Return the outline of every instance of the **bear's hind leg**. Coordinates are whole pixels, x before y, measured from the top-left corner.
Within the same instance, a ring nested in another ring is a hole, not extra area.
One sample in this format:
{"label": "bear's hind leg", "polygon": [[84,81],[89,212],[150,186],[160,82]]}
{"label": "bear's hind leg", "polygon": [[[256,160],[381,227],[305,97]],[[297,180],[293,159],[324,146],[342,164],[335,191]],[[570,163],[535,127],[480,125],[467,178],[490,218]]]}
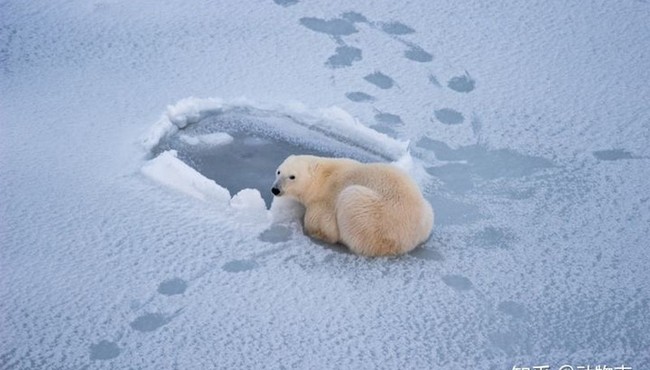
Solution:
{"label": "bear's hind leg", "polygon": [[378,193],[371,189],[360,185],[353,185],[346,188],[340,193],[336,203],[336,214],[340,241],[357,254],[369,256],[393,255],[401,253],[403,249],[394,235],[391,235],[391,225],[386,225],[387,221],[385,205]]}

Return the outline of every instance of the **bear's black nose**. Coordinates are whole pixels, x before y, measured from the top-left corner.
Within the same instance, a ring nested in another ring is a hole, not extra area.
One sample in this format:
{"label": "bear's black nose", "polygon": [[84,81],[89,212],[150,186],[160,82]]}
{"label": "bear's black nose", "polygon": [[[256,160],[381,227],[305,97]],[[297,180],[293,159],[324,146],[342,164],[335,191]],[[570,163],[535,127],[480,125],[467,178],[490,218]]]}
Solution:
{"label": "bear's black nose", "polygon": [[280,190],[278,188],[274,187],[271,190],[272,193],[277,196],[278,195],[280,194]]}

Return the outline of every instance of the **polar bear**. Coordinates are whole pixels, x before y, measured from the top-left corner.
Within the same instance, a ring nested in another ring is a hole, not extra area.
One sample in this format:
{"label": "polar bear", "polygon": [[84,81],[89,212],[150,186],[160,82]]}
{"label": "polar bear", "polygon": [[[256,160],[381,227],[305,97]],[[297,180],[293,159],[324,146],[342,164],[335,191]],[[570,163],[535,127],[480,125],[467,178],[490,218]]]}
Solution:
{"label": "polar bear", "polygon": [[328,158],[306,155],[293,155],[286,158],[276,171],[276,178],[271,190],[274,196],[285,196],[293,198],[305,206],[304,227],[307,234],[330,243],[340,242],[357,254],[368,256],[398,255],[408,252],[425,241],[430,235],[433,225],[434,217],[432,208],[424,198],[416,183],[404,172],[392,165],[380,163],[365,164],[351,159]]}

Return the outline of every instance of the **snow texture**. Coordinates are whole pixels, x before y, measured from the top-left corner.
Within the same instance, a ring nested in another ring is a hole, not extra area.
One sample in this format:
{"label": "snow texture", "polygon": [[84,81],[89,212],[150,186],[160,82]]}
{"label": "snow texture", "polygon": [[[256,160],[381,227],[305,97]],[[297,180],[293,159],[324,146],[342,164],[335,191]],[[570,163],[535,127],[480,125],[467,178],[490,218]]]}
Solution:
{"label": "snow texture", "polygon": [[[650,105],[650,4],[646,1],[582,2],[514,1],[482,2],[273,0],[241,2],[75,0],[63,2],[0,1],[0,369],[205,369],[209,368],[456,369],[507,369],[548,365],[554,370],[563,365],[645,368],[650,364]],[[400,258],[364,258],[304,236],[300,220],[305,209],[290,200],[270,196],[276,165],[292,153],[323,154],[394,163],[413,174],[437,213],[433,236],[420,248]]]}

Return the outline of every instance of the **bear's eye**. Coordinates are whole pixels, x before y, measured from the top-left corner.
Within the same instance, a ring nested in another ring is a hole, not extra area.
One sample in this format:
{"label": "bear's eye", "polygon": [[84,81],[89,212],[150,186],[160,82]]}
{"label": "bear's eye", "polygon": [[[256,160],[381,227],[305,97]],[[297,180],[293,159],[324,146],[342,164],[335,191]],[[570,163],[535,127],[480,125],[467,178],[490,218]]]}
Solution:
{"label": "bear's eye", "polygon": [[279,169],[277,172],[277,175],[281,174],[280,173]]}
{"label": "bear's eye", "polygon": [[290,178],[289,179],[293,180],[296,178],[294,177],[296,176],[292,175],[288,177]]}

